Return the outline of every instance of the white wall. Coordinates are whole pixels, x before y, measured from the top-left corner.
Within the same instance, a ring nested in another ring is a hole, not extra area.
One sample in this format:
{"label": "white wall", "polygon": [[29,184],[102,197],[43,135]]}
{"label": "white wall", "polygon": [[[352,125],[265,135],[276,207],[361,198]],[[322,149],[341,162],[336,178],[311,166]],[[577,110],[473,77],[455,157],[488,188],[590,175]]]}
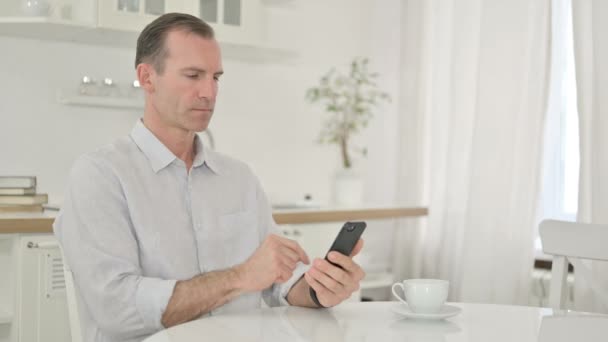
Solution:
{"label": "white wall", "polygon": [[[216,138],[217,149],[247,162],[260,178],[271,199],[276,202],[299,200],[307,192],[323,202],[329,201],[330,176],[339,164],[339,152],[335,147],[315,144],[325,115],[320,106],[309,105],[304,98],[305,90],[314,85],[330,67],[340,65],[347,67],[353,56],[370,56],[375,69],[382,73],[382,86],[393,95],[393,102],[380,110],[359,141],[370,149],[367,159],[359,161],[366,179],[366,199],[371,202],[390,203],[394,200],[397,157],[397,113],[399,78],[399,0],[375,1],[364,0],[294,1],[290,6],[268,10],[268,39],[270,45],[293,48],[300,56],[295,60],[285,63],[248,63],[224,59],[226,73],[221,82],[217,109],[210,127]],[[135,121],[142,114],[135,111],[67,106],[56,103],[56,90],[61,87],[76,87],[83,74],[98,78],[109,76],[124,84],[134,79],[133,60],[135,50],[0,37],[0,174],[29,174],[38,176],[39,191],[49,193],[51,203],[60,203],[71,163],[77,156],[129,133]]]}

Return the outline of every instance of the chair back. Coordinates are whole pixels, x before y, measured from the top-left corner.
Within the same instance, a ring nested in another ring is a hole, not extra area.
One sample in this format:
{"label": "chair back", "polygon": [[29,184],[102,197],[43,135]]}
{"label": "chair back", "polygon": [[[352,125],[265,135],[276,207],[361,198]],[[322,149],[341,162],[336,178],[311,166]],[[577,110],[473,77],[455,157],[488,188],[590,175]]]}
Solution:
{"label": "chair back", "polygon": [[567,292],[567,280],[569,260],[583,259],[608,261],[608,225],[602,224],[591,224],[550,220],[544,220],[539,227],[539,231],[542,243],[544,253],[553,256],[549,301],[550,307],[554,309],[566,309]]}

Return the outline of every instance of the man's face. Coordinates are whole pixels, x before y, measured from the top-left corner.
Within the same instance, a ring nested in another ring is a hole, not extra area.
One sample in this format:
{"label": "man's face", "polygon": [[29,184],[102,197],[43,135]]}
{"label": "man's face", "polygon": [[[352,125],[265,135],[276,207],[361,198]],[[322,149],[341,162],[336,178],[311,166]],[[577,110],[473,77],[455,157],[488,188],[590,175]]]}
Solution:
{"label": "man's face", "polygon": [[148,94],[148,100],[155,109],[163,123],[171,127],[191,131],[201,132],[207,128],[213,113],[218,89],[218,79],[223,72],[221,62],[219,44],[213,39],[208,39],[182,31],[171,31],[165,41],[167,53],[162,74],[152,70],[150,77],[153,89]]}

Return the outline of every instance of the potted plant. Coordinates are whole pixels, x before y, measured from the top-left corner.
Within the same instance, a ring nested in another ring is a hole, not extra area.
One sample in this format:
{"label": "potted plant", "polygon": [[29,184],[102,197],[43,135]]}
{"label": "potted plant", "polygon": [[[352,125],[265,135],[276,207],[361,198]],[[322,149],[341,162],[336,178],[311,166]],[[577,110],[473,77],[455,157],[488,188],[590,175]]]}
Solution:
{"label": "potted plant", "polygon": [[350,64],[350,70],[345,74],[333,68],[321,78],[319,85],[308,89],[306,93],[307,100],[312,103],[321,103],[329,116],[322,129],[318,139],[319,143],[335,144],[339,145],[342,168],[336,173],[334,180],[334,201],[340,204],[355,204],[361,201],[362,193],[362,183],[359,176],[353,169],[353,152],[366,156],[367,148],[357,148],[352,145],[352,138],[368,125],[369,121],[373,116],[373,110],[383,102],[391,101],[389,95],[379,89],[376,80],[379,75],[369,70],[369,58],[357,57]]}

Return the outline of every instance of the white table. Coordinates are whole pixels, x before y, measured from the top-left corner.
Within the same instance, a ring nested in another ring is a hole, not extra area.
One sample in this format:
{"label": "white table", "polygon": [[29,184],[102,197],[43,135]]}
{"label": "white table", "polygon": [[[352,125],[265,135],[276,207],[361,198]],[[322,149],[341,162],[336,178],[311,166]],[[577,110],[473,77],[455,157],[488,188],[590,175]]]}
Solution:
{"label": "white table", "polygon": [[437,321],[414,320],[403,318],[390,310],[391,306],[401,305],[395,302],[374,302],[372,303],[345,303],[332,309],[320,310],[291,307],[268,308],[236,314],[217,315],[183,324],[160,332],[148,338],[144,342],[233,341],[367,341],[371,342],[387,341],[448,342],[464,341],[471,342],[555,342],[568,341],[603,342],[608,341],[608,316],[569,312],[554,312],[550,309],[516,306],[452,303],[463,309],[459,315],[445,320]]}

